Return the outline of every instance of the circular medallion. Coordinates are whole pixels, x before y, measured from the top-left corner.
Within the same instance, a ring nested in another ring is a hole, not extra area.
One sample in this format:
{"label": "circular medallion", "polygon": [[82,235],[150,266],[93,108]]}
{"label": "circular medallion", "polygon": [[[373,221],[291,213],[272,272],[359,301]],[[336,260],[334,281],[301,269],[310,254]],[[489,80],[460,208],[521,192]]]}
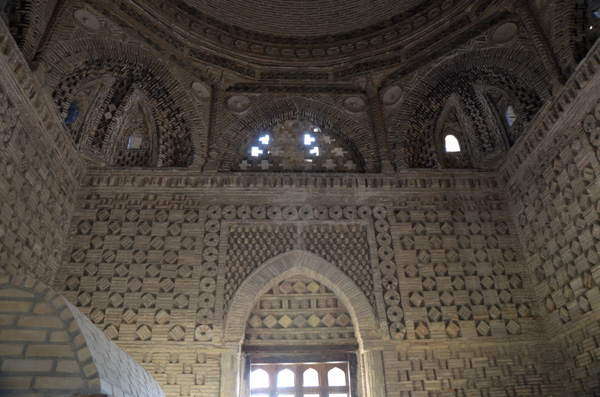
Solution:
{"label": "circular medallion", "polygon": [[382,100],[383,100],[384,105],[389,106],[390,106],[398,102],[401,97],[403,92],[401,87],[400,87],[396,85],[389,88],[384,92]]}
{"label": "circular medallion", "polygon": [[247,96],[237,95],[229,98],[227,102],[227,108],[232,112],[236,113],[240,113],[244,112],[250,108],[250,100]]}
{"label": "circular medallion", "polygon": [[198,82],[194,82],[191,84],[191,88],[194,95],[199,99],[204,101],[209,99],[210,97],[210,92],[208,88],[202,83]]}
{"label": "circular medallion", "polygon": [[97,18],[89,11],[85,9],[79,9],[74,12],[73,16],[76,23],[81,27],[89,31],[94,32],[100,28],[100,24]]}
{"label": "circular medallion", "polygon": [[518,36],[519,31],[518,27],[515,23],[510,22],[504,24],[500,26],[493,32],[492,37],[493,42],[499,45],[503,45],[509,43]]}
{"label": "circular medallion", "polygon": [[365,108],[365,100],[359,97],[355,96],[353,97],[349,97],[344,100],[344,105],[345,109],[349,111],[349,112],[356,113],[362,112]]}

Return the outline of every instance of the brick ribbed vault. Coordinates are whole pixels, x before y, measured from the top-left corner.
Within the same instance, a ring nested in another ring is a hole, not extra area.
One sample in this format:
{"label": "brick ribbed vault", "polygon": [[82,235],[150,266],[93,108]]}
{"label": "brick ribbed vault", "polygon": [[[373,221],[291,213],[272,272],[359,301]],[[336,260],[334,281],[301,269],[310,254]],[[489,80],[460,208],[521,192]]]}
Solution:
{"label": "brick ribbed vault", "polygon": [[[415,85],[408,94],[402,106],[391,124],[389,137],[397,167],[436,168],[440,165],[435,144],[436,138],[434,134],[436,124],[448,99],[454,94],[473,102],[475,86],[483,85],[500,89],[507,93],[518,107],[523,110],[523,116],[527,122],[533,117],[541,105],[542,101],[550,96],[549,78],[543,73],[543,67],[536,58],[525,52],[503,49],[494,49],[463,53],[443,62],[434,68]],[[486,133],[490,126],[485,125],[484,118],[479,118],[479,124],[474,130]],[[472,137],[473,141],[480,141],[489,137],[478,136]],[[482,113],[483,109],[475,109]]]}
{"label": "brick ribbed vault", "polygon": [[[207,127],[200,115],[188,90],[184,85],[169,69],[161,58],[136,45],[99,38],[91,39],[79,39],[61,42],[44,54],[45,63],[52,66],[46,75],[46,83],[55,90],[54,96],[60,110],[64,112],[70,101],[80,88],[93,81],[110,76],[122,81],[128,86],[135,84],[138,89],[142,90],[150,102],[159,134],[159,166],[185,166],[195,164],[202,164],[205,151]],[[122,101],[113,105],[120,106]]]}
{"label": "brick ribbed vault", "polygon": [[308,252],[299,250],[293,250],[270,259],[246,278],[233,297],[231,307],[224,324],[224,342],[240,342],[244,339],[246,323],[254,306],[266,292],[287,278],[300,275],[314,279],[322,283],[335,293],[338,298],[348,310],[355,328],[356,339],[361,343],[366,340],[380,337],[377,321],[370,303],[356,284],[347,276],[335,266],[318,256]]}

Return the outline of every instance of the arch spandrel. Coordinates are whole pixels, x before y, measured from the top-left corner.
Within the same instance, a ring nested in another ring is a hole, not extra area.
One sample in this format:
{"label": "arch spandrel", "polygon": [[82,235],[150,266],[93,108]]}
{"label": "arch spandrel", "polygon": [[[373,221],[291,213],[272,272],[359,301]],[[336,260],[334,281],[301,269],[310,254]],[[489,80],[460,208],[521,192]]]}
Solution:
{"label": "arch spandrel", "polygon": [[245,327],[252,310],[264,294],[276,284],[290,277],[301,275],[318,281],[335,293],[338,298],[348,310],[355,328],[356,339],[361,343],[365,340],[380,338],[380,333],[373,309],[367,298],[356,284],[338,268],[317,255],[305,251],[295,250],[277,256],[270,259],[249,275],[237,290],[231,301],[230,308],[224,322],[223,340],[227,343],[241,343],[245,335]]}

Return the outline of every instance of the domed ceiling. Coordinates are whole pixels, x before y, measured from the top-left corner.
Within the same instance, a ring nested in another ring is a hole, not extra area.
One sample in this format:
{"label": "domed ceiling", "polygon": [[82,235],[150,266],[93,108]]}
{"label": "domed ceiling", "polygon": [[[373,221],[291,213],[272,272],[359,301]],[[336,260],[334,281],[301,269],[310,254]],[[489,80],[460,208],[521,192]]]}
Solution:
{"label": "domed ceiling", "polygon": [[252,79],[267,80],[330,80],[341,79],[373,70],[400,66],[413,70],[449,48],[456,48],[506,19],[507,10],[496,1],[478,0],[444,0],[434,1],[412,0],[397,1],[341,0],[322,1],[312,0],[250,0],[242,2],[231,0],[183,0],[166,2],[157,0],[114,0],[121,5],[104,8],[107,14],[125,13],[146,28],[150,28],[191,60],[229,70]]}
{"label": "domed ceiling", "polygon": [[430,2],[422,0],[380,0],[376,1],[368,0],[334,0],[330,1],[308,0],[246,0],[242,2],[235,0],[186,0],[189,6],[226,24],[239,27],[249,31],[278,36],[291,36],[304,37],[343,33],[377,24],[422,5]]}

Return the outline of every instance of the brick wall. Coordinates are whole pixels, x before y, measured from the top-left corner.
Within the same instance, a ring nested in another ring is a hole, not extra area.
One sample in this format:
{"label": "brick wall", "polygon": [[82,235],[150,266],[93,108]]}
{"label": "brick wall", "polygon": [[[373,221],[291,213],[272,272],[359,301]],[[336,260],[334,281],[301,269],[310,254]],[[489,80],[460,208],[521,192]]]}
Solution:
{"label": "brick wall", "polygon": [[80,394],[88,395],[100,393],[110,396],[164,396],[159,386],[149,374],[129,356],[106,338],[91,322],[61,296],[44,284],[31,278],[0,276],[0,394],[5,393],[52,396]]}
{"label": "brick wall", "polygon": [[[196,178],[183,174],[166,185],[157,181],[162,177],[141,172],[134,178],[96,171],[87,179],[91,184],[82,188],[55,286],[101,330],[153,374],[167,395],[219,395],[220,362],[231,301],[246,279],[270,259],[291,251],[316,255],[340,271],[366,299],[368,308],[380,321],[369,325],[382,335],[368,341],[385,350],[386,381],[389,395],[408,392],[408,382],[415,382],[411,395],[460,392],[540,393],[555,389],[544,365],[541,328],[536,318],[538,310],[507,201],[492,180],[471,173],[463,184],[441,172],[420,180],[408,190],[390,186],[374,191],[362,185],[317,188],[301,200],[281,186],[253,187],[256,179],[248,176],[244,191],[231,187],[189,188]],[[409,373],[399,373],[409,360],[421,378],[416,379]],[[428,351],[410,359],[407,351]],[[457,359],[465,359],[461,367],[452,367]],[[266,285],[256,285],[256,293]],[[291,334],[295,325],[288,325]]]}
{"label": "brick wall", "polygon": [[41,395],[63,395],[67,393],[76,393],[89,394],[100,391],[100,382],[96,367],[93,363],[85,340],[81,334],[70,310],[61,296],[42,283],[33,279],[16,277],[0,276],[0,392],[29,393],[35,392]]}
{"label": "brick wall", "polygon": [[550,341],[558,347],[552,357],[565,369],[563,374],[568,392],[578,395],[591,395],[598,387],[597,377],[599,360],[595,350],[598,346],[598,328],[597,323],[600,318],[600,296],[598,286],[600,279],[600,268],[598,252],[600,248],[600,220],[598,213],[600,202],[600,163],[597,156],[599,143],[597,135],[600,128],[600,105],[595,101],[585,107],[589,109],[582,121],[575,121],[564,130],[557,130],[526,166],[526,177],[509,185],[512,211],[519,228],[519,233],[531,273],[546,332]]}
{"label": "brick wall", "polygon": [[0,274],[25,273],[51,284],[60,258],[61,247],[67,231],[80,178],[83,174],[83,164],[75,152],[63,124],[57,115],[45,93],[39,86],[17,48],[4,23],[0,21],[0,111]]}

